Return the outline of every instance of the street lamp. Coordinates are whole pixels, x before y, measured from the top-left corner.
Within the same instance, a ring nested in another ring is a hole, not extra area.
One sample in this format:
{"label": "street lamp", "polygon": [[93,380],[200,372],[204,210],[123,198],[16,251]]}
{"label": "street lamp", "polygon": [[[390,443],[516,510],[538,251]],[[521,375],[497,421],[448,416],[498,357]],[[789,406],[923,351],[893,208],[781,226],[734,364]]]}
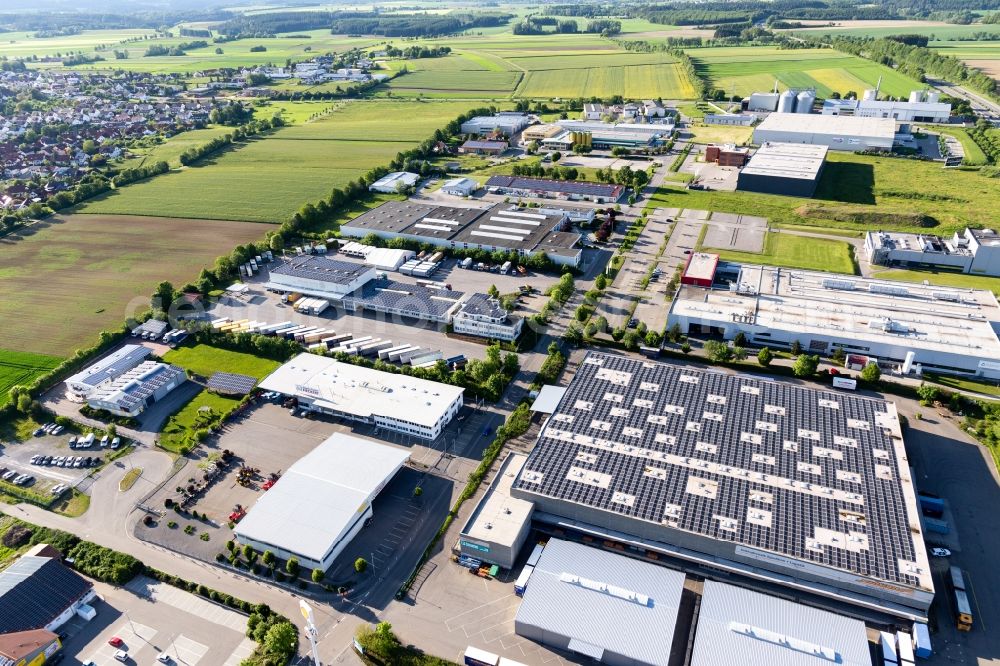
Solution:
{"label": "street lamp", "polygon": [[312,658],[315,666],[321,666],[318,655],[317,638],[317,631],[314,622],[313,610],[305,600],[300,599],[299,604],[300,611],[306,622],[305,634],[309,640],[311,647]]}

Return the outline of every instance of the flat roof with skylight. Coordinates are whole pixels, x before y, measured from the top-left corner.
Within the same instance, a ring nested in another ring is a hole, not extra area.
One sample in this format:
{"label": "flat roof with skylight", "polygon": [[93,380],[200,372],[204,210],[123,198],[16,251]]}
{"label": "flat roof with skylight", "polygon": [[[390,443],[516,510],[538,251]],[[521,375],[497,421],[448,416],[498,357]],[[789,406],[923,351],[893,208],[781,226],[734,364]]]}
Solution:
{"label": "flat roof with skylight", "polygon": [[554,414],[549,418],[511,494],[536,503],[536,518],[540,511],[707,555],[716,566],[723,561],[778,572],[792,578],[875,597],[926,610],[933,595],[933,585],[895,405],[885,401],[762,379],[591,352],[584,359]]}

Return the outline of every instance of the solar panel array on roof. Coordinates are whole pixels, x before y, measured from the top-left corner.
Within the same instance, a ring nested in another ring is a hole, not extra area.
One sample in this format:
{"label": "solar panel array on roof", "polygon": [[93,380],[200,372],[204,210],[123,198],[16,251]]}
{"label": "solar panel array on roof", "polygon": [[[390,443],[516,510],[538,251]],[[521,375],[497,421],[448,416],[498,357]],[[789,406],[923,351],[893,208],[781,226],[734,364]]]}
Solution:
{"label": "solar panel array on roof", "polygon": [[[917,551],[908,519],[908,505],[899,476],[900,462],[889,419],[897,418],[887,402],[766,380],[590,352],[578,370],[514,486],[518,497],[545,497],[658,526],[666,543],[675,529],[877,579],[928,589],[926,553]],[[628,531],[627,521],[610,520],[618,530]]]}
{"label": "solar panel array on roof", "polygon": [[601,197],[618,199],[625,189],[619,185],[574,181],[568,181],[495,175],[490,177],[485,186],[522,190],[527,190]]}
{"label": "solar panel array on roof", "polygon": [[300,278],[318,280],[331,283],[349,285],[369,271],[369,267],[363,264],[336,260],[323,256],[309,255],[310,256],[297,257],[271,270],[272,274],[287,275]]}
{"label": "solar panel array on roof", "polygon": [[137,365],[153,351],[149,348],[141,345],[128,344],[124,346],[115,352],[66,380],[69,383],[77,383],[91,386],[95,386],[103,382],[116,377]]}
{"label": "solar panel array on roof", "polygon": [[422,285],[399,282],[383,278],[379,278],[366,283],[359,294],[345,297],[342,302],[349,308],[367,308],[379,311],[400,312],[410,313],[414,316],[431,319],[442,319],[463,297],[463,292],[426,287]]}
{"label": "solar panel array on roof", "polygon": [[42,628],[57,618],[68,608],[81,599],[92,589],[93,585],[55,559],[36,556],[22,556],[0,574],[0,634]]}
{"label": "solar panel array on roof", "polygon": [[218,392],[237,395],[246,395],[252,391],[257,382],[256,378],[251,376],[221,372],[216,372],[209,379],[207,383],[208,388]]}

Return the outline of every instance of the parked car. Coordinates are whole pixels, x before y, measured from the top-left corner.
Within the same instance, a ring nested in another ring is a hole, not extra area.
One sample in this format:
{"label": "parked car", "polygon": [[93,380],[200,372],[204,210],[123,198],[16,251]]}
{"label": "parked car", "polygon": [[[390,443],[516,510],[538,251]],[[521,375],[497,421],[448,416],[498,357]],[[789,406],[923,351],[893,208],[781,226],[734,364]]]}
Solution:
{"label": "parked car", "polygon": [[948,548],[936,547],[930,549],[930,554],[935,557],[951,557],[951,552]]}
{"label": "parked car", "polygon": [[172,659],[168,654],[164,653],[160,653],[157,657],[157,661],[164,664],[168,664],[172,663]]}
{"label": "parked car", "polygon": [[17,476],[17,472],[12,470],[3,474],[2,478],[7,481],[11,480]]}
{"label": "parked car", "polygon": [[116,648],[120,648],[124,645],[124,641],[118,636],[114,636],[108,640],[108,644]]}
{"label": "parked car", "polygon": [[113,451],[114,450],[118,449],[121,445],[121,441],[119,437],[115,437],[111,442],[110,447]]}
{"label": "parked car", "polygon": [[106,434],[101,438],[100,442],[100,446],[105,448],[108,444],[110,439],[108,435]]}
{"label": "parked car", "polygon": [[117,661],[124,663],[128,661],[128,653],[123,650],[116,650],[114,657]]}

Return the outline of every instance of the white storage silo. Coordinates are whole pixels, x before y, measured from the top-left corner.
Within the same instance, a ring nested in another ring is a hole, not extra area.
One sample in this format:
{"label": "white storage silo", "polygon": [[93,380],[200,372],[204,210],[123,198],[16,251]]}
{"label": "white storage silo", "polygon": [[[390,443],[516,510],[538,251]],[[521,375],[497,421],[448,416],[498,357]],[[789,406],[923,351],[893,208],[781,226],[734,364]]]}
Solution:
{"label": "white storage silo", "polygon": [[875,89],[866,89],[863,94],[863,101],[873,101],[877,99],[877,93]]}
{"label": "white storage silo", "polygon": [[780,113],[792,113],[795,111],[796,99],[796,93],[791,90],[787,90],[781,94],[779,98],[777,110]]}
{"label": "white storage silo", "polygon": [[815,100],[816,99],[815,92],[810,90],[804,90],[797,95],[796,102],[796,113],[807,114],[812,112]]}
{"label": "white storage silo", "polygon": [[929,103],[940,103],[941,93],[936,91],[926,91],[926,97],[925,101]]}
{"label": "white storage silo", "polygon": [[915,90],[910,92],[908,99],[909,103],[919,103],[924,101],[924,91],[920,90]]}

